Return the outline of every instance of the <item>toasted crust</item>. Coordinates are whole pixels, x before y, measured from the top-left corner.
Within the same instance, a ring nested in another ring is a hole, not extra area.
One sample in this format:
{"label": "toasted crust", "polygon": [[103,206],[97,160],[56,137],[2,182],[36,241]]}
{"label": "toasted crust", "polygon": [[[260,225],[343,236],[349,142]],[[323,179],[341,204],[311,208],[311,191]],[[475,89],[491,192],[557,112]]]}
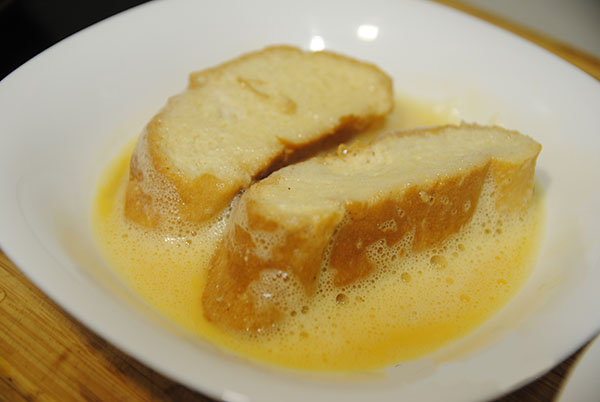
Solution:
{"label": "toasted crust", "polygon": [[369,275],[374,269],[366,250],[382,240],[388,246],[393,246],[410,235],[412,239],[406,252],[416,252],[435,247],[469,223],[477,207],[486,181],[490,181],[494,187],[495,209],[504,213],[518,213],[527,209],[533,189],[535,162],[541,147],[534,141],[517,133],[498,128],[486,128],[473,125],[463,125],[388,135],[368,146],[358,146],[350,150],[342,148],[338,155],[313,159],[281,170],[250,187],[235,203],[230,218],[228,231],[213,260],[202,299],[205,317],[223,327],[245,331],[262,331],[277,325],[285,308],[285,297],[266,304],[252,288],[270,289],[267,284],[256,285],[264,279],[264,271],[276,275],[288,275],[300,283],[305,295],[310,297],[315,288],[326,252],[328,267],[334,270],[333,286],[346,286]]}
{"label": "toasted crust", "polygon": [[[140,137],[130,163],[130,180],[127,188],[125,213],[128,218],[144,226],[155,227],[166,222],[200,222],[211,218],[225,208],[237,193],[256,179],[307,154],[328,138],[364,128],[369,123],[389,113],[393,104],[391,79],[375,66],[329,52],[307,53],[289,46],[276,46],[245,55],[213,68],[191,74],[187,91],[170,99],[166,107],[152,119]],[[330,108],[320,106],[320,113],[312,112],[315,97]]]}

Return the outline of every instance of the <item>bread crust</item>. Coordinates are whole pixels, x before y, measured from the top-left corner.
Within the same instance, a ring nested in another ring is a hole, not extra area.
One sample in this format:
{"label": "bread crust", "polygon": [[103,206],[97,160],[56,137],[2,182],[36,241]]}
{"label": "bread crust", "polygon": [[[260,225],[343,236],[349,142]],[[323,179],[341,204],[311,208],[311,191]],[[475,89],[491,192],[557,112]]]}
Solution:
{"label": "bread crust", "polygon": [[204,315],[209,321],[217,323],[222,327],[254,333],[259,333],[273,327],[282,319],[284,307],[275,303],[260,303],[260,296],[251,288],[251,284],[259,282],[261,273],[271,271],[273,276],[278,277],[285,282],[292,278],[298,281],[304,294],[313,294],[316,287],[322,256],[327,246],[327,240],[341,219],[341,214],[334,213],[312,224],[307,222],[294,230],[286,231],[281,242],[271,250],[271,258],[267,261],[258,257],[255,251],[260,245],[255,242],[248,231],[259,231],[274,232],[281,229],[280,223],[267,219],[258,210],[261,206],[253,205],[251,201],[247,207],[248,228],[233,222],[228,230],[228,234],[221,243],[211,261],[205,288],[202,297]]}
{"label": "bread crust", "polygon": [[[493,180],[496,196],[496,209],[505,213],[524,211],[528,206],[533,190],[535,162],[540,149],[538,144],[524,159],[517,161],[503,161],[491,157],[476,165],[462,166],[451,174],[446,174],[424,183],[415,183],[407,186],[401,183],[383,196],[375,192],[370,199],[362,201],[349,199],[315,217],[308,214],[288,216],[261,205],[260,192],[254,190],[268,181],[278,180],[278,174],[253,185],[235,204],[224,240],[212,261],[202,301],[206,318],[222,327],[238,331],[261,332],[273,327],[281,320],[283,309],[280,302],[269,305],[270,312],[262,316],[257,308],[256,296],[247,291],[265,269],[277,270],[282,274],[293,276],[301,283],[305,296],[311,297],[327,250],[328,266],[334,270],[333,285],[339,287],[344,287],[370,275],[375,268],[369,259],[367,250],[381,241],[391,248],[410,234],[413,239],[401,253],[417,252],[439,246],[445,239],[461,230],[471,219],[478,205],[484,184],[489,179]],[[253,241],[253,234],[267,232],[279,236],[272,253],[261,257],[260,245]],[[448,127],[399,133],[397,137],[435,134],[450,129],[465,130],[482,128],[474,125],[457,127]],[[363,152],[360,148],[349,151]]]}
{"label": "bread crust", "polygon": [[[391,79],[376,66],[330,52],[322,52],[309,54],[290,46],[272,46],[257,52],[249,53],[215,67],[191,74],[189,80],[189,90],[202,87],[208,82],[214,82],[229,69],[238,67],[250,60],[281,52],[319,58],[328,57],[348,63],[354,63],[373,72],[386,94],[384,102],[387,106],[370,113],[346,114],[332,117],[336,122],[333,126],[319,133],[310,133],[304,141],[296,142],[277,137],[279,151],[265,155],[253,169],[246,171],[244,175],[220,177],[209,171],[193,177],[186,174],[176,166],[166,153],[161,139],[169,129],[164,120],[165,113],[177,104],[170,100],[167,107],[152,119],[142,134],[139,141],[145,143],[135,148],[130,165],[130,177],[126,192],[125,213],[127,218],[146,227],[155,228],[167,220],[171,223],[186,222],[202,222],[212,218],[229,205],[234,196],[254,181],[281,167],[309,156],[336,137],[343,138],[349,132],[356,132],[391,111],[393,105]],[[262,93],[255,84],[246,80],[242,77],[238,77],[239,85],[255,94],[259,100],[275,102],[276,110],[283,114],[294,114],[296,106],[294,101],[284,96],[270,99],[268,94]],[[169,192],[161,195],[156,187]],[[198,154],[197,158],[202,159],[206,155]],[[147,163],[140,163],[139,159],[145,159]],[[157,184],[157,180],[166,182]],[[207,155],[212,150],[206,149]]]}

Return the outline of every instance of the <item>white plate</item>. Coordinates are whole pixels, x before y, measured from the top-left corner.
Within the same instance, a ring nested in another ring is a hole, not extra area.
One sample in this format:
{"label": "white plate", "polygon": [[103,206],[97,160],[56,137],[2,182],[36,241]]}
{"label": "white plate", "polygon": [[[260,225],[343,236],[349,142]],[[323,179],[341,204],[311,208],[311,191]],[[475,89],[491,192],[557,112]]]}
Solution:
{"label": "white plate", "polygon": [[[31,280],[78,319],[117,346],[174,379],[214,397],[232,401],[400,400],[404,399],[460,401],[490,398],[511,390],[554,366],[600,329],[600,293],[596,290],[600,279],[600,157],[600,84],[581,71],[527,42],[463,14],[432,3],[394,0],[352,1],[189,1],[156,1],[111,18],[64,41],[30,61],[0,83],[0,243],[4,251]],[[387,369],[385,373],[349,378],[294,373],[270,369],[219,352],[215,347],[176,328],[136,299],[112,274],[94,247],[90,226],[90,206],[100,172],[117,150],[130,140],[171,95],[185,88],[188,73],[273,43],[320,46],[374,62],[394,76],[396,89],[420,98],[436,100],[454,99],[464,118],[485,123],[494,118],[537,139],[544,147],[539,162],[538,176],[547,193],[547,229],[538,265],[527,285],[505,309],[472,335],[430,357]]]}

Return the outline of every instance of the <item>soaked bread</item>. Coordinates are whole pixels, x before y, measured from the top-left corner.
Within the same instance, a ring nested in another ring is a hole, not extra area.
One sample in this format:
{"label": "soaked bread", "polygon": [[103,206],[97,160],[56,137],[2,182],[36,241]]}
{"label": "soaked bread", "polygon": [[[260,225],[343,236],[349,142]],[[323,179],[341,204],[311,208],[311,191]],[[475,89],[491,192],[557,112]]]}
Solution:
{"label": "soaked bread", "polygon": [[248,54],[214,68],[191,74],[188,90],[170,99],[164,109],[153,118],[139,138],[130,162],[130,177],[126,192],[125,213],[129,219],[146,227],[173,226],[183,222],[203,222],[221,212],[239,191],[274,169],[285,165],[307,149],[344,132],[360,129],[391,111],[393,104],[391,79],[375,66],[329,52],[304,52],[293,47],[277,46]]}
{"label": "soaked bread", "polygon": [[[318,157],[281,169],[251,186],[233,203],[224,238],[212,259],[202,300],[205,318],[224,328],[259,333],[278,325],[288,311],[296,310],[313,295],[323,270],[330,272],[331,286],[342,288],[367,277],[380,265],[390,259],[401,258],[438,246],[449,237],[460,233],[470,222],[479,205],[485,205],[495,217],[527,210],[532,195],[535,165],[541,146],[529,137],[497,127],[485,127],[464,124],[386,134],[369,145],[356,144],[349,148],[341,145],[336,154]],[[444,264],[444,258],[440,255],[431,263]]]}

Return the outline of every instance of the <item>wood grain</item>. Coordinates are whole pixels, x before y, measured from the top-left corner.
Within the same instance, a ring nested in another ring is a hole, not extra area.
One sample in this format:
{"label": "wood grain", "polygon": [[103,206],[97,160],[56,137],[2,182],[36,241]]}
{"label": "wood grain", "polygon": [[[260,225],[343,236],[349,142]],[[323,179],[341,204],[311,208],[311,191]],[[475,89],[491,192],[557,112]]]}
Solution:
{"label": "wood grain", "polygon": [[211,401],[206,398],[166,378],[115,348],[82,325],[35,287],[0,250],[0,400],[7,401]]}
{"label": "wood grain", "polygon": [[[109,344],[79,323],[36,288],[0,250],[0,401],[7,401],[125,401],[209,401],[211,400],[157,373]],[[435,0],[442,3],[490,22],[519,35],[551,51],[585,71],[600,80],[600,61],[596,58],[553,39],[499,17],[454,0]],[[528,385],[497,400],[504,402],[529,401],[549,401],[553,399],[578,355],[579,350],[547,374]]]}

